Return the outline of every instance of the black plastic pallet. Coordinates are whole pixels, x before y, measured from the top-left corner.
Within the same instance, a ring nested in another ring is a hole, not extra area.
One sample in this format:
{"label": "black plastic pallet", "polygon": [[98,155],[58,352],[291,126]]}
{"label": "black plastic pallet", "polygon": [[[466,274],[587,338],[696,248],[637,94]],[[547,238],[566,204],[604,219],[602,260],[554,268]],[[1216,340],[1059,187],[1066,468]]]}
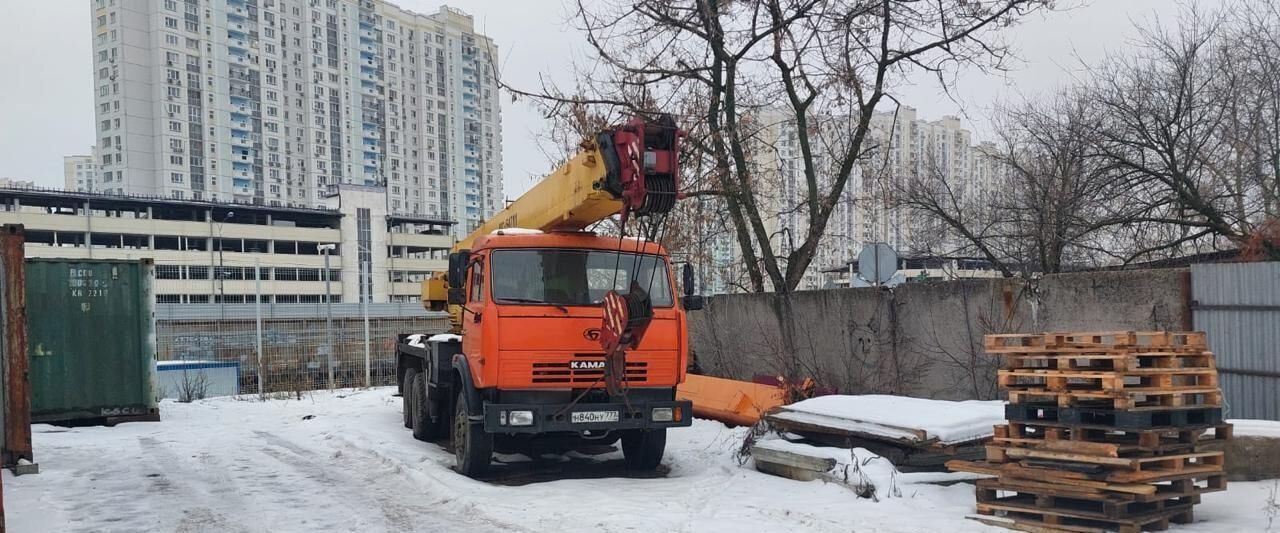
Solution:
{"label": "black plastic pallet", "polygon": [[1221,407],[1186,409],[1124,411],[1028,404],[1008,404],[1006,408],[1006,418],[1012,421],[1049,423],[1067,425],[1096,426],[1105,426],[1120,429],[1133,429],[1172,428],[1190,426],[1200,426],[1220,424],[1223,420]]}
{"label": "black plastic pallet", "polygon": [[1063,408],[1053,405],[1019,404],[1006,404],[1005,409],[1005,418],[1011,421],[1028,422],[1061,423],[1060,419]]}

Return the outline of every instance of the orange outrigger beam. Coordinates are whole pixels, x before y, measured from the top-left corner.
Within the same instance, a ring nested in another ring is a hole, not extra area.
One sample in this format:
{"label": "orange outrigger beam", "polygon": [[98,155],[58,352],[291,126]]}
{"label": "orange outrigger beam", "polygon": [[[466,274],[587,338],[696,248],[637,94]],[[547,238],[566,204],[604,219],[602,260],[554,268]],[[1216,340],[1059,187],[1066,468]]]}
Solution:
{"label": "orange outrigger beam", "polygon": [[693,414],[697,417],[711,419],[738,426],[751,426],[757,423],[763,415],[770,410],[785,404],[785,393],[783,388],[775,386],[692,374],[688,374],[685,381],[677,387],[677,400],[690,400],[693,404]]}

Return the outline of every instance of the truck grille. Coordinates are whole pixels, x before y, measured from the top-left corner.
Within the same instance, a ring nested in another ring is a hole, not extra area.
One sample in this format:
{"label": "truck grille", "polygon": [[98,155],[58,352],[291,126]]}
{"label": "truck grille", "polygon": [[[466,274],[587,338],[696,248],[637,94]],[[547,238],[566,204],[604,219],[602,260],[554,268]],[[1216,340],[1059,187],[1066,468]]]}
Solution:
{"label": "truck grille", "polygon": [[[602,366],[595,366],[604,363],[604,353],[580,353],[574,355],[572,361],[544,362],[532,362],[532,382],[542,384],[558,384],[589,385],[598,382],[603,386],[604,378],[604,370]],[[643,361],[627,361],[626,366],[626,378],[628,382],[644,382],[647,378],[647,369],[648,363]],[[574,368],[575,363],[579,364],[588,363],[594,364],[592,368]]]}

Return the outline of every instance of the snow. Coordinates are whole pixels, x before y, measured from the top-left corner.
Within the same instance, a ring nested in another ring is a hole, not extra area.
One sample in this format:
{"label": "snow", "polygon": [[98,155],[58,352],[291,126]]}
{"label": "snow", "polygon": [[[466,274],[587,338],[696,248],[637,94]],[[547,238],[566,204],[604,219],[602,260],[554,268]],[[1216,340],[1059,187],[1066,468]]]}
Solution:
{"label": "snow", "polygon": [[927,439],[938,439],[941,444],[953,444],[978,440],[992,435],[994,425],[1004,422],[1004,404],[1000,401],[946,401],[886,395],[831,395],[812,398],[785,407],[783,411],[775,416],[799,422],[834,426],[846,430],[882,436],[893,439],[921,440],[912,430],[924,430]]}
{"label": "snow", "polygon": [[901,475],[890,461],[864,448],[849,449],[832,447],[815,446],[778,439],[758,441],[754,447],[794,453],[814,457],[829,458],[836,461],[835,467],[829,471],[831,477],[849,485],[861,496],[875,499],[901,496],[897,486],[897,478]]}
{"label": "snow", "polygon": [[501,228],[490,232],[490,235],[537,235],[544,234],[544,232],[536,229],[518,228]]}
{"label": "snow", "polygon": [[1233,424],[1233,435],[1238,436],[1250,436],[1259,437],[1280,438],[1280,421],[1245,419],[1230,419],[1225,422]]}
{"label": "snow", "polygon": [[454,334],[437,334],[429,336],[425,334],[414,334],[406,337],[406,340],[409,345],[421,348],[427,349],[426,342],[461,342],[461,336]]}
{"label": "snow", "polygon": [[[622,455],[616,451],[596,456],[573,454],[537,464],[525,461],[504,465],[521,484],[476,481],[454,473],[452,454],[435,444],[416,442],[401,424],[400,401],[391,387],[368,390],[304,393],[302,399],[219,398],[189,403],[161,402],[163,422],[77,428],[34,425],[34,450],[43,472],[17,477],[2,473],[9,533],[57,531],[276,532],[328,531],[573,532],[671,531],[725,532],[760,531],[812,532],[845,531],[896,533],[931,531],[1000,533],[1007,531],[963,519],[975,509],[972,486],[915,484],[908,473],[895,480],[900,497],[861,500],[842,483],[800,482],[759,473],[749,463],[740,466],[733,456],[748,431],[702,420],[670,433],[661,477],[628,476],[617,465]],[[1209,494],[1196,509],[1197,524],[1177,527],[1178,532],[1263,531],[1266,527],[1265,505],[1273,482],[1232,483],[1228,492]],[[554,476],[539,476],[542,469],[564,468]]]}

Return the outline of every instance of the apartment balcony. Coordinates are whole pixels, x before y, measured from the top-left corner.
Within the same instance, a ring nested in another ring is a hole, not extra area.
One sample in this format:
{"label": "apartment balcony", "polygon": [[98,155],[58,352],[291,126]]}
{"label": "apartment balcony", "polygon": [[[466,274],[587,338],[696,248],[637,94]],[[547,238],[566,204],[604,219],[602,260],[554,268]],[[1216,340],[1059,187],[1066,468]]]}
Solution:
{"label": "apartment balcony", "polygon": [[249,43],[247,40],[240,38],[234,38],[228,37],[228,46],[230,50],[235,51],[247,52],[250,47]]}
{"label": "apartment balcony", "polygon": [[232,64],[243,66],[252,66],[256,64],[256,55],[245,53],[239,53],[232,51],[229,55],[229,59]]}

